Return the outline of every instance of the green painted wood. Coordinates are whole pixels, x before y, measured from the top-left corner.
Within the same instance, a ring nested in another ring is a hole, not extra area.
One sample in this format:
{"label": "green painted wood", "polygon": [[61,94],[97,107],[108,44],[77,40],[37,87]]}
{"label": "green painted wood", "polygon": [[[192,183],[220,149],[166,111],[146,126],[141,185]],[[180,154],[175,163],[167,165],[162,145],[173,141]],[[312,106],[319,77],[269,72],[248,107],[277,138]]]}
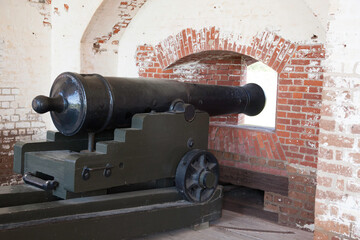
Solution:
{"label": "green painted wood", "polygon": [[20,205],[36,203],[46,202],[55,200],[56,198],[51,195],[53,194],[50,193],[29,185],[25,184],[20,184],[22,185],[6,186],[0,187],[0,208],[13,206]]}
{"label": "green painted wood", "polygon": [[151,204],[158,204],[166,202],[182,200],[179,195],[176,189],[174,187],[169,188],[146,190],[115,194],[103,195],[88,197],[70,199],[47,202],[0,208],[0,224],[4,224],[11,223],[26,221],[69,215],[95,212],[102,211],[140,206],[145,206]]}
{"label": "green painted wood", "polygon": [[[58,216],[43,216],[43,218],[31,219],[26,217],[34,215],[27,215],[21,222],[0,224],[0,239],[20,239],[32,237],[39,239],[127,239],[164,231],[191,226],[205,222],[216,220],[221,217],[222,197],[222,189],[220,186],[215,193],[212,199],[205,203],[191,203],[183,200],[179,200],[175,189],[173,188],[142,191],[120,194],[124,197],[121,204],[116,208],[109,210],[106,197],[113,197],[113,201],[115,195],[101,196],[83,199],[75,199],[59,201],[73,203],[61,208],[66,211],[69,207],[77,205],[74,209],[81,209],[86,204],[93,203],[94,199],[98,199],[97,206],[102,206],[104,209],[91,210],[92,206],[88,205],[85,209],[90,210],[90,212],[80,213],[73,214],[67,215],[58,209]],[[161,195],[165,196],[165,199],[161,198],[160,203],[153,203],[142,205],[145,199],[151,200]],[[13,209],[12,214],[21,211],[20,209]],[[138,199],[137,205],[128,206]],[[28,211],[29,207],[23,210],[23,212]],[[1,215],[0,219],[6,215]],[[78,200],[78,204],[74,203]]]}
{"label": "green painted wood", "polygon": [[[15,173],[24,174],[24,165],[25,153],[31,152],[42,151],[65,150],[69,150],[79,152],[79,151],[87,149],[88,143],[87,134],[80,134],[70,137],[65,136],[57,132],[52,131],[48,131],[46,141],[17,142],[14,147],[14,164],[13,169]],[[95,142],[101,141],[108,140],[113,138],[113,132],[106,131],[96,136]]]}
{"label": "green painted wood", "polygon": [[[72,147],[67,150],[52,151],[47,142],[43,143],[44,149],[40,151],[41,143],[37,148],[33,147],[30,151],[26,153],[23,168],[25,172],[40,172],[52,176],[59,182],[59,186],[53,193],[57,196],[65,199],[84,193],[107,189],[113,187],[150,181],[158,179],[171,178],[175,176],[177,165],[186,152],[192,149],[187,146],[189,138],[193,139],[194,143],[193,148],[207,149],[209,114],[202,112],[197,112],[194,120],[190,123],[185,120],[183,113],[154,113],[136,114],[132,121],[132,128],[116,129],[112,140],[96,142],[96,152],[74,151]],[[64,148],[69,146],[69,142],[76,142],[81,145],[81,138],[63,137],[55,133],[49,133],[48,138],[56,141],[54,142],[60,145],[64,143]],[[91,171],[88,181],[81,178],[84,167],[99,170]],[[110,177],[105,177],[103,168],[108,165],[112,166]],[[27,151],[22,148],[22,152]],[[69,141],[64,140],[69,138]]]}

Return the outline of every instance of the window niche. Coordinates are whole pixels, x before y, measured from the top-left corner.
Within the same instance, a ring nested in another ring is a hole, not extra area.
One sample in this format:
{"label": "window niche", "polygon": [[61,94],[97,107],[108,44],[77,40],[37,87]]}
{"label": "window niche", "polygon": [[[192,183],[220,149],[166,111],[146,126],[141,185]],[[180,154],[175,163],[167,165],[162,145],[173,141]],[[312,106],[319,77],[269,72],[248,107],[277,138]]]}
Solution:
{"label": "window niche", "polygon": [[255,83],[259,85],[263,88],[266,98],[266,104],[264,109],[259,115],[255,116],[245,116],[242,124],[250,126],[263,127],[275,129],[276,108],[277,88],[277,81],[278,75],[276,71],[261,62],[257,62],[247,66],[246,77],[246,83]]}

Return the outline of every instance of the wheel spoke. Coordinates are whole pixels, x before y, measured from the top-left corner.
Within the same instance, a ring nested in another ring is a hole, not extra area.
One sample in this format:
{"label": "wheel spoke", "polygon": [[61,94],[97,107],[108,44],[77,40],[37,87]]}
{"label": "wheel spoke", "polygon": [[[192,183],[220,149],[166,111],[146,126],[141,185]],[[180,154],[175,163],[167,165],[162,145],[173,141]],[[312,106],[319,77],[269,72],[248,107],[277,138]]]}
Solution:
{"label": "wheel spoke", "polygon": [[194,170],[191,172],[195,173],[198,172],[201,168],[198,166],[197,165],[195,162],[192,162],[190,165],[190,167]]}
{"label": "wheel spoke", "polygon": [[203,154],[199,157],[199,164],[202,169],[205,168],[206,168],[206,164],[207,164],[206,160],[206,156],[207,155]]}
{"label": "wheel spoke", "polygon": [[186,180],[186,188],[189,189],[196,187],[197,189],[199,186],[198,181],[194,180],[196,179],[190,178]]}
{"label": "wheel spoke", "polygon": [[201,199],[202,193],[204,189],[201,188],[197,188],[199,189],[196,189],[195,193],[195,197],[197,201],[201,202]]}
{"label": "wheel spoke", "polygon": [[217,165],[216,163],[209,163],[208,161],[207,168],[210,170],[214,169]]}

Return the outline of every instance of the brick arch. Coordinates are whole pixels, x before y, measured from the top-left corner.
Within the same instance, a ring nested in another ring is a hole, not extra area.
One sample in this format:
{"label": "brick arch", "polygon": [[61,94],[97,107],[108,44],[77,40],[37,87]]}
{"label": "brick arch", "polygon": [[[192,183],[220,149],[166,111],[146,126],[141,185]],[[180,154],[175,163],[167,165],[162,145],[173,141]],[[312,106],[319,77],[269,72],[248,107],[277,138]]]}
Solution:
{"label": "brick arch", "polygon": [[[306,224],[312,224],[314,220],[314,206],[317,160],[317,154],[323,74],[322,62],[325,52],[322,44],[314,44],[310,45],[291,42],[271,32],[259,33],[247,42],[241,38],[240,34],[224,35],[215,27],[198,30],[187,28],[177,34],[172,35],[155,45],[144,44],[138,47],[136,53],[136,63],[139,69],[139,76],[145,77],[166,78],[188,81],[187,76],[177,69],[178,63],[187,57],[211,51],[231,52],[245,55],[262,62],[278,72],[278,85],[276,127],[276,131],[269,131],[218,124],[211,124],[209,132],[209,147],[219,160],[221,165],[281,176],[287,176],[289,180],[288,196],[270,192],[265,192],[265,209],[279,213],[279,222],[293,226],[302,226]],[[213,61],[215,75],[221,75],[223,61]],[[198,83],[223,84],[210,79],[196,79]],[[200,74],[205,70],[194,68],[191,74]],[[229,84],[230,79],[223,83]],[[220,69],[218,73],[216,66]]]}
{"label": "brick arch", "polygon": [[234,52],[251,57],[262,62],[272,68],[277,72],[281,72],[295,51],[296,45],[271,32],[265,32],[253,37],[250,43],[244,44],[241,35],[222,36],[219,29],[215,27],[205,28],[200,30],[196,30],[189,28],[183,30],[174,36],[170,36],[155,46],[155,53],[162,68],[165,69],[178,60],[183,58],[189,55],[205,51],[227,51]]}

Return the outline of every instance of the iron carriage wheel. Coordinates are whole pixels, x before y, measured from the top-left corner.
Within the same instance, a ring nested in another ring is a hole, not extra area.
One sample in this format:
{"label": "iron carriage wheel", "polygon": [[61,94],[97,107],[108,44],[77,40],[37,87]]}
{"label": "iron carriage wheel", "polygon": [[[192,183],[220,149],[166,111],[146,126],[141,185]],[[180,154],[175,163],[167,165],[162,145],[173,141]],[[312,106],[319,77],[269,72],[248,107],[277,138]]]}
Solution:
{"label": "iron carriage wheel", "polygon": [[210,199],[215,191],[218,184],[219,176],[219,165],[217,160],[214,155],[207,151],[198,149],[193,149],[185,154],[179,163],[177,168],[175,180],[178,191],[188,200],[192,202],[205,202]]}

